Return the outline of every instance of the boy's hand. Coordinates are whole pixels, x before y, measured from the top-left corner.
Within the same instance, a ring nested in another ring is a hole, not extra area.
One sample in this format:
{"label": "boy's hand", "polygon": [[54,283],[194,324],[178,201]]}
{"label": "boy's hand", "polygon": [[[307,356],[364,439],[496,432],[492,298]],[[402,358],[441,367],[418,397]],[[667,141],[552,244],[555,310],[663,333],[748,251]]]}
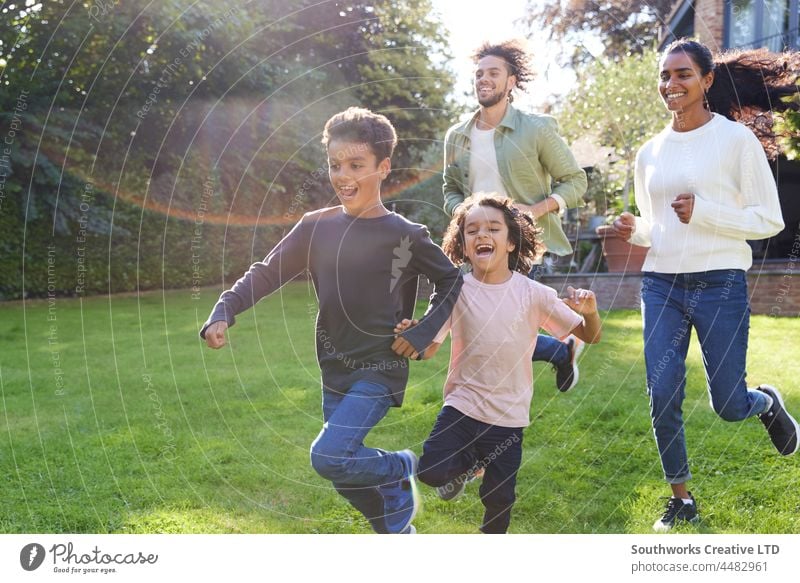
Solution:
{"label": "boy's hand", "polygon": [[565,304],[576,312],[582,315],[597,314],[597,309],[596,296],[591,290],[583,289],[576,289],[569,285],[567,289],[568,296],[562,300]]}
{"label": "boy's hand", "polygon": [[392,345],[392,350],[397,354],[401,356],[413,359],[418,359],[419,355],[415,348],[405,339],[398,335],[418,324],[417,318],[412,320],[404,319],[396,325],[394,329],[395,339]]}
{"label": "boy's hand", "polygon": [[404,319],[396,325],[394,329],[395,336],[407,330],[408,329],[417,325],[419,321],[416,319],[411,320],[407,319]]}
{"label": "boy's hand", "polygon": [[404,338],[400,336],[397,336],[392,345],[392,350],[400,356],[417,360],[419,355],[415,348]]}
{"label": "boy's hand", "polygon": [[226,343],[225,332],[229,325],[224,321],[218,321],[211,324],[205,331],[205,339],[208,346],[213,349],[218,349],[223,347]]}

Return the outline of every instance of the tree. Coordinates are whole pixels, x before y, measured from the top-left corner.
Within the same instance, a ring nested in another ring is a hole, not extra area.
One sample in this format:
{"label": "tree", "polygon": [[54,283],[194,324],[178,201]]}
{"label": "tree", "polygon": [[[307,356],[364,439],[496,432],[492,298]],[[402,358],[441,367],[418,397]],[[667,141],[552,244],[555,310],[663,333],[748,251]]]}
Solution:
{"label": "tree", "polygon": [[[549,38],[560,42],[580,40],[585,35],[597,36],[605,46],[604,55],[612,58],[622,56],[630,52],[639,53],[655,46],[659,33],[659,29],[671,11],[674,1],[670,0],[528,0],[526,22],[532,34],[544,28],[550,30]],[[573,65],[585,62],[591,57],[579,45],[571,57]],[[571,46],[566,42],[563,47]]]}
{"label": "tree", "polygon": [[[18,296],[23,241],[26,265],[42,261],[43,254],[30,239],[30,233],[55,242],[68,257],[83,230],[96,237],[97,261],[104,261],[110,249],[125,259],[118,275],[111,275],[115,289],[130,289],[144,279],[151,285],[162,277],[159,264],[190,263],[171,259],[178,252],[167,243],[173,233],[184,233],[183,244],[192,239],[191,226],[201,206],[206,224],[232,230],[202,240],[204,258],[219,258],[213,249],[224,237],[225,256],[237,265],[207,268],[215,274],[238,270],[265,251],[265,239],[276,238],[304,212],[330,203],[333,193],[327,184],[325,155],[319,143],[324,121],[347,106],[360,105],[386,114],[395,124],[400,137],[389,188],[415,181],[429,148],[444,135],[454,106],[448,97],[454,81],[446,67],[447,45],[440,22],[433,20],[430,0],[409,0],[400,6],[389,0],[337,2],[264,0],[231,3],[220,0],[178,0],[81,3],[53,0],[29,6],[7,5],[0,24],[0,130],[4,136],[14,131],[15,140],[1,166],[0,228],[0,296]],[[91,188],[93,200],[88,218],[81,209],[86,188]],[[124,273],[146,259],[153,273]],[[164,285],[186,285],[186,277],[176,276]],[[99,263],[98,285],[102,285],[107,266]],[[233,232],[251,232],[250,240]]]}
{"label": "tree", "polygon": [[786,156],[790,160],[800,160],[800,111],[786,111],[781,114],[781,118],[776,124],[776,132],[784,136],[781,141],[782,146]]}
{"label": "tree", "polygon": [[297,20],[309,31],[318,31],[304,46],[303,60],[322,63],[325,75],[317,91],[321,95],[346,88],[344,95],[350,105],[357,104],[387,115],[397,130],[399,142],[393,161],[394,171],[390,183],[398,184],[414,178],[427,150],[442,138],[456,106],[449,96],[454,84],[454,77],[443,63],[450,58],[447,40],[442,31],[442,24],[431,17],[432,7],[430,0],[410,0],[400,3],[391,1],[373,2],[329,2],[319,5],[318,0],[305,0],[314,7]]}
{"label": "tree", "polygon": [[637,54],[619,58],[602,57],[580,70],[578,85],[569,94],[558,115],[565,137],[570,141],[576,141],[587,136],[598,146],[613,147],[618,161],[601,182],[605,184],[607,189],[603,194],[610,200],[620,199],[623,208],[628,209],[636,154],[645,141],[660,131],[669,122],[669,116],[657,93],[658,54],[651,49]]}

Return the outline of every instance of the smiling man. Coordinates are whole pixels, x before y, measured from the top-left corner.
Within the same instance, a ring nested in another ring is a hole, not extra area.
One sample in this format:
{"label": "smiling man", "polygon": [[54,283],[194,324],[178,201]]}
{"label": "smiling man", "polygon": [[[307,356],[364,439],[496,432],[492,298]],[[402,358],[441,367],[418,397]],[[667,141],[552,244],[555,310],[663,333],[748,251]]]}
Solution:
{"label": "smiling man", "polygon": [[[558,255],[569,255],[573,249],[561,226],[559,210],[581,206],[587,186],[586,175],[576,162],[566,143],[559,135],[556,120],[549,116],[522,112],[512,107],[514,89],[522,90],[533,77],[530,59],[521,41],[511,40],[497,44],[484,43],[474,54],[474,89],[480,108],[466,120],[453,125],[445,136],[444,208],[451,216],[468,195],[479,192],[496,193],[510,197],[520,211],[532,213],[542,231],[542,239],[549,252]],[[533,360],[550,362],[556,370],[556,382],[560,391],[567,391],[578,382],[577,357],[584,344],[573,336],[563,343],[547,335],[539,335]],[[541,272],[541,265],[535,265],[529,277],[537,279]]]}

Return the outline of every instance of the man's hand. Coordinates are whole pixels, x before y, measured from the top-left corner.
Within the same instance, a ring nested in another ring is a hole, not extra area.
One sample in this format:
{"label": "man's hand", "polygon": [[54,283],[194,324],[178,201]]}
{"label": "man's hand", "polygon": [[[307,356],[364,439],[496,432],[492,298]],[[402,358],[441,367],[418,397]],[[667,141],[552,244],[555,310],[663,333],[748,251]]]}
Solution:
{"label": "man's hand", "polygon": [[635,219],[634,215],[628,212],[624,212],[613,222],[612,226],[614,233],[625,241],[629,240],[633,234],[635,229]]}
{"label": "man's hand", "polygon": [[211,324],[205,331],[205,339],[208,346],[213,349],[218,349],[223,347],[226,343],[225,332],[229,325],[224,321],[218,321]]}
{"label": "man's hand", "polygon": [[515,203],[512,206],[522,213],[530,213],[535,221],[551,212],[559,212],[559,207],[558,203],[553,197],[548,197],[543,200],[532,205],[520,203]]}
{"label": "man's hand", "polygon": [[538,220],[544,213],[541,212],[537,213],[535,207],[537,205],[532,205],[520,203],[516,203],[511,206],[516,209],[521,213],[526,213],[531,214],[534,220]]}
{"label": "man's hand", "polygon": [[689,224],[693,211],[695,195],[692,193],[682,193],[677,196],[671,205],[676,214],[681,222],[685,224]]}
{"label": "man's hand", "polygon": [[576,289],[569,285],[567,289],[568,296],[562,300],[565,304],[576,312],[584,316],[597,313],[597,308],[596,297],[593,291],[585,289]]}

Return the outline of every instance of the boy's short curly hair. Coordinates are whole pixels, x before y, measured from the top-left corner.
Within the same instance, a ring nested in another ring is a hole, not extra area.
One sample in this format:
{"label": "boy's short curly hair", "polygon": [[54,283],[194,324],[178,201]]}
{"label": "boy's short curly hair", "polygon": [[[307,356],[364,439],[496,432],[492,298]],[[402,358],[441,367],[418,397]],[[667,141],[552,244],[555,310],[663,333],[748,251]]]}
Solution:
{"label": "boy's short curly hair", "polygon": [[[516,82],[515,87],[520,90],[524,90],[526,84],[535,77],[535,72],[532,65],[531,57],[527,50],[525,42],[520,39],[513,39],[498,43],[494,43],[486,42],[476,49],[472,56],[473,62],[477,64],[483,58],[487,56],[494,56],[500,58],[506,62],[508,66],[509,74],[516,76]],[[513,100],[513,98],[510,94],[508,99]]]}
{"label": "boy's short curly hair", "polygon": [[322,138],[322,144],[327,147],[332,140],[342,140],[348,142],[368,144],[379,162],[387,158],[391,159],[392,154],[397,142],[396,132],[391,122],[385,116],[360,107],[352,107],[336,114],[329,119],[325,125]]}
{"label": "boy's short curly hair", "polygon": [[541,231],[530,214],[521,212],[513,207],[513,202],[510,198],[494,193],[481,193],[467,198],[458,206],[446,231],[442,247],[445,253],[455,265],[470,263],[464,250],[465,241],[465,219],[470,210],[477,206],[487,206],[500,210],[503,214],[509,233],[509,241],[514,244],[514,250],[508,255],[508,266],[511,271],[517,271],[525,275],[529,273],[536,259],[544,253],[545,247],[540,238]]}

